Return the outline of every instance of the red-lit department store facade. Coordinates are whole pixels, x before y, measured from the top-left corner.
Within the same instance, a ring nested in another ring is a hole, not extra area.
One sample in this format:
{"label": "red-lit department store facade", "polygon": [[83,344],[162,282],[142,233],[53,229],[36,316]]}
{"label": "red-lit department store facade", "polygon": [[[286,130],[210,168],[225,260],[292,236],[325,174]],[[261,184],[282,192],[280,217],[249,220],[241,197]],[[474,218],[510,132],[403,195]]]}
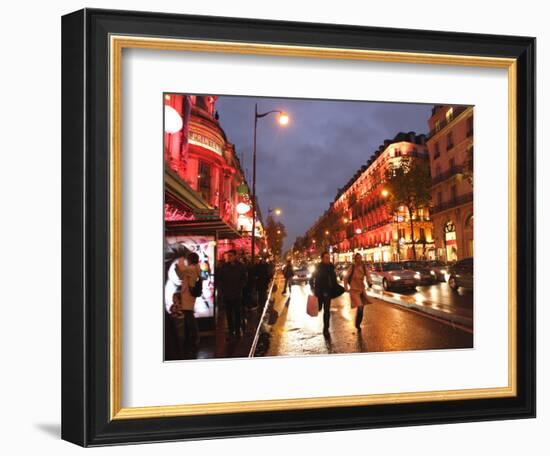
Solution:
{"label": "red-lit department store facade", "polygon": [[[242,208],[252,207],[245,178],[233,144],[228,141],[224,132],[219,123],[217,114],[215,110],[216,96],[199,96],[176,94],[164,94],[165,118],[164,149],[165,173],[165,238],[169,245],[191,237],[197,241],[213,239],[217,259],[230,247],[249,255],[251,242],[251,210],[243,212]],[[262,222],[257,224],[257,252],[264,248]]]}

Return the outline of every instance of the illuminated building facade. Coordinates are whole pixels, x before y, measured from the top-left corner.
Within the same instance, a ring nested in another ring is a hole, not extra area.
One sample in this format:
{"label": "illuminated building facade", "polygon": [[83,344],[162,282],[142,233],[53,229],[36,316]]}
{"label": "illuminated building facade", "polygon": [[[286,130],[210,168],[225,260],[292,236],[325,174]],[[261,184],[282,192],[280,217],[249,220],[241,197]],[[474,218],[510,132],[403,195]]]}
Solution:
{"label": "illuminated building facade", "polygon": [[[225,251],[233,248],[245,254],[250,254],[251,224],[252,214],[246,179],[233,144],[228,141],[224,132],[219,123],[219,117],[215,109],[216,96],[199,96],[179,94],[164,94],[165,118],[164,148],[165,170],[165,232],[168,243],[174,236],[183,234],[190,235],[213,236],[216,242],[218,259]],[[257,245],[257,251],[265,247],[263,228],[261,222],[257,224],[256,234],[260,241]]]}
{"label": "illuminated building facade", "polygon": [[408,157],[411,161],[418,160],[428,161],[428,156],[425,136],[410,132],[397,134],[392,140],[386,140],[373,155],[338,192],[328,209],[307,232],[305,236],[307,245],[314,246],[317,252],[325,249],[331,251],[334,261],[350,261],[355,253],[361,253],[367,261],[399,261],[413,258],[411,234],[414,238],[417,259],[433,259],[435,255],[432,236],[432,224],[428,208],[419,209],[413,216],[413,234],[407,210],[403,206],[394,214],[389,213],[384,188],[386,172],[391,167],[398,167],[403,157]]}
{"label": "illuminated building facade", "polygon": [[434,236],[437,258],[446,261],[453,261],[468,257],[473,256],[474,243],[473,230],[474,225],[473,204],[473,107],[462,106],[436,105],[429,120],[430,134],[427,144],[429,153],[432,182],[432,213],[434,228]]}

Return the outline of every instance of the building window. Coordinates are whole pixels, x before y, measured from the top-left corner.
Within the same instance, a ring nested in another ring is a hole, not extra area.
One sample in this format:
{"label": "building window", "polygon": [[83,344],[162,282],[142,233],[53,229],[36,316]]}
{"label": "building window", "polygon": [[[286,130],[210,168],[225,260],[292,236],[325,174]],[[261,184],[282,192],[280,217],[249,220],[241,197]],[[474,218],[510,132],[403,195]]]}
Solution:
{"label": "building window", "polygon": [[437,194],[437,204],[440,205],[441,205],[442,201],[443,197],[442,199],[442,193],[440,190]]}
{"label": "building window", "polygon": [[425,242],[426,238],[425,233],[425,229],[421,227],[419,230],[419,237],[420,241]]}
{"label": "building window", "polygon": [[441,168],[439,164],[437,166],[436,164],[435,171],[435,176],[433,177],[438,177],[441,173]]}
{"label": "building window", "polygon": [[441,127],[441,121],[436,119],[434,128],[436,132],[440,131]]}
{"label": "building window", "polygon": [[398,240],[404,239],[405,237],[405,229],[401,228],[399,228],[398,231]]}
{"label": "building window", "polygon": [[452,171],[455,167],[455,162],[454,158],[450,158],[449,161],[449,169]]}
{"label": "building window", "polygon": [[198,186],[198,191],[207,202],[210,203],[211,193],[211,170],[210,165],[202,161],[199,161]]}
{"label": "building window", "polygon": [[434,159],[438,158],[440,156],[440,152],[439,143],[437,142],[435,142],[434,147]]}
{"label": "building window", "polygon": [[447,110],[446,115],[446,119],[447,123],[450,123],[453,119],[454,115],[453,112],[453,108],[451,107]]}
{"label": "building window", "polygon": [[457,192],[456,185],[452,185],[450,189],[451,191],[451,201],[455,201],[457,197]]}
{"label": "building window", "polygon": [[467,120],[467,131],[466,133],[467,137],[472,137],[473,135],[473,116],[469,116]]}
{"label": "building window", "polygon": [[452,132],[449,132],[447,135],[447,150],[450,150],[454,145],[453,141],[453,137]]}

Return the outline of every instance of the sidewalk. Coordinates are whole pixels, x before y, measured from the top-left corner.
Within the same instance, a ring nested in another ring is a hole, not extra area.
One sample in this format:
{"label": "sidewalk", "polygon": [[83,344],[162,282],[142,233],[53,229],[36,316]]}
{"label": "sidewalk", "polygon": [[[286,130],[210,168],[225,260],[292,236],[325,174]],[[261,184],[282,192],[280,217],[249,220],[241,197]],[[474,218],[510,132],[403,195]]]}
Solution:
{"label": "sidewalk", "polygon": [[460,325],[472,329],[473,327],[473,311],[469,309],[452,306],[436,302],[424,297],[416,297],[404,295],[387,291],[368,289],[367,295],[394,304],[398,305],[437,317],[455,324]]}
{"label": "sidewalk", "polygon": [[252,309],[246,307],[243,311],[246,319],[246,325],[243,329],[243,334],[239,339],[227,337],[227,323],[225,309],[222,303],[217,307],[215,329],[201,332],[199,346],[195,353],[188,353],[183,359],[206,359],[229,358],[247,358],[256,340],[260,323],[264,310],[264,306],[262,305]]}

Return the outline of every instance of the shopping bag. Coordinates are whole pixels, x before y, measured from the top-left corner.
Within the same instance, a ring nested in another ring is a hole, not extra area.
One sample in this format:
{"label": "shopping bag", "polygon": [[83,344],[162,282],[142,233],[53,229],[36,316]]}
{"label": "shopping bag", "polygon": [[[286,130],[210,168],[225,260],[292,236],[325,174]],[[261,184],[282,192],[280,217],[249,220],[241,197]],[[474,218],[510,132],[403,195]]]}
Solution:
{"label": "shopping bag", "polygon": [[307,299],[307,314],[313,317],[317,316],[319,311],[318,306],[318,301],[317,297],[313,295],[309,295]]}

